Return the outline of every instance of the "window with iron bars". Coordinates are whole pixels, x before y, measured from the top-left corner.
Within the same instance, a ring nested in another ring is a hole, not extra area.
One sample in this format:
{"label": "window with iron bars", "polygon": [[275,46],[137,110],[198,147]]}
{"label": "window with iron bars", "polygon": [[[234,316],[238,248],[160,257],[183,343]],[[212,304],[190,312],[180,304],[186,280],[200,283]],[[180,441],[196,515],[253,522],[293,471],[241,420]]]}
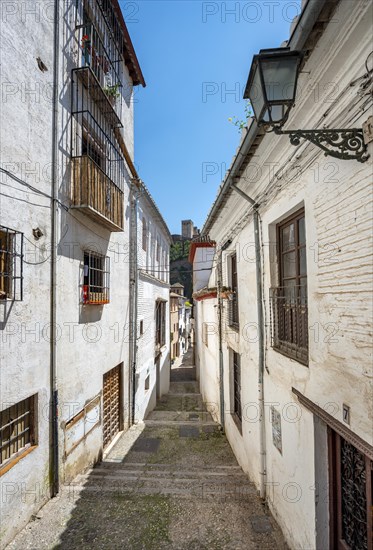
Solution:
{"label": "window with iron bars", "polygon": [[9,464],[14,459],[19,457],[30,448],[37,445],[37,394],[30,397],[10,406],[4,410],[0,412],[0,470]]}
{"label": "window with iron bars", "polygon": [[23,234],[3,226],[0,226],[0,300],[19,301],[23,300]]}
{"label": "window with iron bars", "polygon": [[84,251],[84,267],[82,291],[82,304],[98,305],[110,303],[110,290],[109,286],[110,272],[110,258],[91,251]]}
{"label": "window with iron bars", "polygon": [[234,404],[233,411],[236,418],[241,424],[242,421],[242,414],[241,391],[241,369],[240,356],[237,352],[233,352],[233,396]]}
{"label": "window with iron bars", "polygon": [[168,303],[164,301],[158,300],[156,303],[156,346],[163,347],[166,343],[166,303]]}
{"label": "window with iron bars", "polygon": [[230,258],[230,273],[232,293],[231,298],[229,302],[229,326],[234,328],[238,328],[239,324],[239,318],[238,295],[238,284],[237,261],[237,255],[233,254]]}
{"label": "window with iron bars", "polygon": [[280,286],[270,289],[272,345],[274,349],[304,364],[308,365],[308,320],[307,287],[306,242],[304,208],[277,226],[279,278]]}

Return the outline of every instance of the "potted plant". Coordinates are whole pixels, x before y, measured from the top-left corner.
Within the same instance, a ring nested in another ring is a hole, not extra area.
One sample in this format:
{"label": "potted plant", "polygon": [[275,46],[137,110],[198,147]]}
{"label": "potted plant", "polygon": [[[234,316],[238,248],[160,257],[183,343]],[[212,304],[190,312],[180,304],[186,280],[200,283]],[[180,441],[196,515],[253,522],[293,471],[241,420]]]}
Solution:
{"label": "potted plant", "polygon": [[114,105],[116,100],[120,95],[119,88],[120,87],[119,83],[113,85],[105,87],[104,91],[108,98],[111,104]]}

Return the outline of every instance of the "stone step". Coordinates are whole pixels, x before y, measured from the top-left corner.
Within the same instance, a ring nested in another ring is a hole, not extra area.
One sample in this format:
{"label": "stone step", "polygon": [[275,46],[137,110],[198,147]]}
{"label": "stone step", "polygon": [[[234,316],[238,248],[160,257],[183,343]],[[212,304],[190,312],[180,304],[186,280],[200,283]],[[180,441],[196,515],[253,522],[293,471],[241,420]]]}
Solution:
{"label": "stone step", "polygon": [[153,410],[148,416],[145,421],[145,425],[149,425],[149,421],[176,422],[174,421],[184,422],[182,423],[189,422],[199,423],[202,422],[213,422],[212,416],[209,412],[201,410],[199,411],[172,410],[171,410]]}
{"label": "stone step", "polygon": [[199,500],[228,502],[233,501],[245,501],[250,502],[256,494],[255,488],[250,486],[246,487],[241,485],[228,488],[222,486],[215,488],[203,485],[197,486],[195,484],[190,488],[181,488],[173,486],[167,487],[157,486],[159,487],[149,487],[137,486],[133,487],[125,486],[89,485],[76,483],[76,485],[69,485],[68,490],[72,493],[79,494],[81,498],[86,497],[87,493],[93,496],[98,493],[100,498],[114,494],[117,496],[122,495],[132,494],[153,495],[176,496],[179,498],[192,499],[198,498]]}
{"label": "stone step", "polygon": [[169,388],[170,393],[178,394],[189,393],[193,393],[197,394],[200,393],[199,390],[199,385],[197,381],[171,381],[170,384],[170,390]]}
{"label": "stone step", "polygon": [[215,422],[211,421],[205,421],[197,420],[199,421],[173,420],[160,420],[150,419],[145,421],[145,426],[151,428],[149,427],[171,428],[178,428],[181,426],[190,427],[194,427],[198,429],[202,429],[205,433],[216,433],[220,432],[220,428]]}
{"label": "stone step", "polygon": [[119,477],[125,479],[129,478],[146,479],[152,478],[157,479],[187,480],[194,479],[207,479],[219,481],[223,479],[229,480],[234,479],[240,479],[244,481],[248,481],[247,475],[241,470],[228,471],[220,469],[219,471],[206,468],[204,469],[194,469],[190,470],[186,469],[162,469],[158,468],[156,469],[136,468],[134,467],[126,469],[116,468],[107,468],[98,466],[87,474],[80,474],[84,477],[103,477],[110,478],[110,476]]}
{"label": "stone step", "polygon": [[[191,473],[198,473],[210,475],[216,474],[217,475],[234,475],[241,474],[247,478],[246,474],[242,470],[240,466],[236,465],[214,465],[213,469],[207,466],[189,467],[176,470],[167,463],[132,462],[123,462],[118,459],[112,459],[108,458],[96,466],[92,471],[100,470],[101,471],[106,469],[110,471],[111,470],[136,471],[141,473],[145,471],[150,473],[154,471],[161,472],[166,472],[164,473],[179,471]],[[81,474],[85,476],[89,474]]]}
{"label": "stone step", "polygon": [[193,393],[184,394],[168,394],[160,399],[157,403],[155,410],[182,411],[192,411],[197,410],[201,411],[206,410],[206,408],[203,403],[201,394]]}
{"label": "stone step", "polygon": [[182,494],[201,498],[211,496],[222,496],[229,498],[240,496],[244,497],[257,493],[254,486],[243,472],[236,472],[228,476],[224,472],[205,471],[188,471],[184,470],[174,471],[141,472],[132,470],[109,470],[99,467],[86,474],[79,475],[69,487],[73,490],[77,489],[92,492],[145,492],[149,494]]}

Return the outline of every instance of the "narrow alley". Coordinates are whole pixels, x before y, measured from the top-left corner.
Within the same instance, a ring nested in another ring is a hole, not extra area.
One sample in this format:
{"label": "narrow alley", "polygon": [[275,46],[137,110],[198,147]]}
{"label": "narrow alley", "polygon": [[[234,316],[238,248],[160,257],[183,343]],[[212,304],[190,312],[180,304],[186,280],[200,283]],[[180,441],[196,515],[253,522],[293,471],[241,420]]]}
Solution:
{"label": "narrow alley", "polygon": [[192,363],[193,349],[189,349],[179,366],[172,368],[170,391],[150,414],[145,422],[135,425],[120,437],[103,461],[87,473],[79,475],[71,484],[63,487],[60,495],[50,501],[9,546],[9,550],[40,549],[144,549],[229,549],[233,550],[252,549],[287,549],[280,531],[267,509],[261,502],[254,487],[238,465],[227,440],[203,405],[195,375],[196,369]]}

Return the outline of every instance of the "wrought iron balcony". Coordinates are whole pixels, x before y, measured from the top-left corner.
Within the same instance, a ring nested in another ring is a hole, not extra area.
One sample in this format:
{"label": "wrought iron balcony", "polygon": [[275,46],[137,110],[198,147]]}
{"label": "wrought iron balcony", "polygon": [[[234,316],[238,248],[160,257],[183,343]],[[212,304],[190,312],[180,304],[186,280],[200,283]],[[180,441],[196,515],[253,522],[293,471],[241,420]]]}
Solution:
{"label": "wrought iron balcony", "polygon": [[119,148],[113,131],[102,113],[96,108],[97,120],[89,110],[79,111],[73,111],[72,124],[72,141],[71,145],[72,157],[72,191],[71,196],[75,208],[79,208],[112,231],[123,231],[123,183],[125,179],[125,171],[124,160]]}
{"label": "wrought iron balcony", "polygon": [[113,126],[122,126],[121,120],[123,87],[119,75],[119,68],[120,54],[114,40],[107,34],[98,31],[92,22],[88,24],[80,25],[76,27],[78,49],[77,64],[77,68],[73,72],[82,79],[90,97],[98,103],[102,112],[104,112]]}
{"label": "wrought iron balcony", "polygon": [[72,197],[74,208],[81,210],[88,215],[111,231],[116,232],[123,231],[123,193],[96,163],[89,155],[72,158],[73,186],[73,195]]}
{"label": "wrought iron balcony", "polygon": [[304,364],[308,365],[308,318],[307,295],[307,288],[302,286],[294,286],[292,287],[279,287],[270,289],[271,317],[271,327],[272,347],[278,351]]}

